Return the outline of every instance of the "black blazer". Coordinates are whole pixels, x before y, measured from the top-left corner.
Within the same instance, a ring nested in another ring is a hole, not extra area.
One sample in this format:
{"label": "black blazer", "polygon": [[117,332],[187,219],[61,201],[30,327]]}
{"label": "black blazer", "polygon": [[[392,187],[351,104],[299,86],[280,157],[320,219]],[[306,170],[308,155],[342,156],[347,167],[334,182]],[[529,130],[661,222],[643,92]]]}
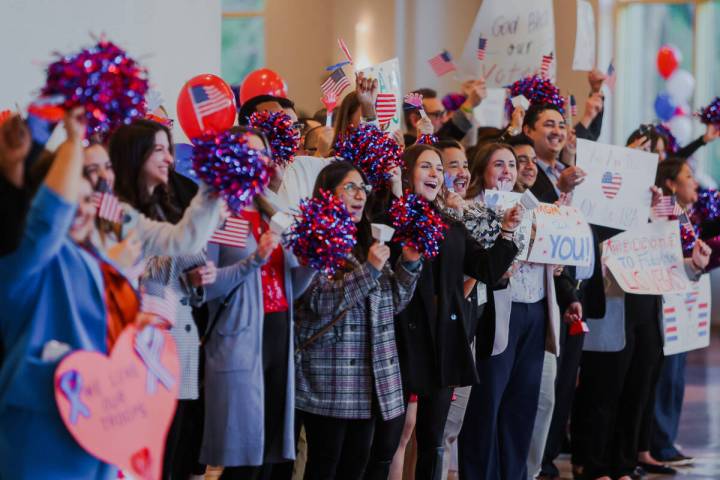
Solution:
{"label": "black blazer", "polygon": [[[475,384],[478,380],[475,358],[469,345],[475,337],[478,356],[487,355],[492,351],[494,336],[494,304],[490,294],[478,329],[473,318],[467,318],[463,295],[463,274],[477,279],[488,285],[494,285],[510,266],[518,251],[514,243],[500,238],[489,250],[483,249],[468,233],[462,223],[450,220],[450,226],[436,258],[424,261],[423,268],[414,294],[406,309],[396,316],[396,337],[404,386],[407,391],[420,394],[428,393],[443,387]],[[393,263],[402,250],[394,245],[392,258]]]}
{"label": "black blazer", "polygon": [[534,184],[530,189],[533,194],[542,202],[549,203],[553,203],[559,200],[559,197],[555,190],[552,182],[539,165],[538,168],[537,177]]}

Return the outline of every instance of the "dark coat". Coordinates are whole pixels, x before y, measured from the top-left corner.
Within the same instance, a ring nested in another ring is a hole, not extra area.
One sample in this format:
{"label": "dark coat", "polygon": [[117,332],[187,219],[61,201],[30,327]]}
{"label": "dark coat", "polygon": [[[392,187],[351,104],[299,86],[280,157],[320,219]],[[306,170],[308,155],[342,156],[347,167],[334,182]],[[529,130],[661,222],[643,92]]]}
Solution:
{"label": "dark coat", "polygon": [[[473,319],[466,318],[463,294],[463,274],[468,275],[490,285],[494,285],[508,269],[518,252],[516,245],[511,241],[500,239],[488,250],[483,249],[468,233],[461,223],[452,221],[442,244],[438,256],[431,260],[425,260],[415,293],[405,310],[396,316],[396,331],[403,381],[406,391],[421,394],[443,387],[472,385],[478,381],[475,359],[470,344],[475,337],[478,356],[489,355],[492,350],[494,337],[494,324],[481,320],[482,332],[475,328]],[[493,319],[495,314],[492,294],[488,296],[488,301],[483,313],[483,319]],[[393,247],[393,259],[400,255],[399,247]]]}

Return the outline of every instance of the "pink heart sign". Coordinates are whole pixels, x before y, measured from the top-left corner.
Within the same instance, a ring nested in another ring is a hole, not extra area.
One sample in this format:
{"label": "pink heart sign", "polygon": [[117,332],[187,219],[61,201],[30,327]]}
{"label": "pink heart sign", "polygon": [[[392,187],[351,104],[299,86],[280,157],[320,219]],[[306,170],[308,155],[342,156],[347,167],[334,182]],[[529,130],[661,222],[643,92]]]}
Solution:
{"label": "pink heart sign", "polygon": [[166,435],[175,412],[179,382],[179,364],[175,342],[167,332],[151,326],[139,331],[133,326],[128,326],[119,337],[109,357],[97,352],[78,351],[67,356],[59,365],[55,373],[55,397],[62,419],[75,440],[88,452],[99,459],[116,466],[137,478],[145,480],[157,480],[161,478],[163,453]]}

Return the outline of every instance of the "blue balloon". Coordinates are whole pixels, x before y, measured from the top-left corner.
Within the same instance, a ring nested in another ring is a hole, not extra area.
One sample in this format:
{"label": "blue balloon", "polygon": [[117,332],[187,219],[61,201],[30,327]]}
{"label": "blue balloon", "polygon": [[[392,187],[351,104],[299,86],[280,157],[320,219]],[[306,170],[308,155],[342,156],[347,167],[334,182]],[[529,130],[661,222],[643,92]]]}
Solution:
{"label": "blue balloon", "polygon": [[174,145],[175,167],[175,171],[189,178],[197,183],[197,179],[192,171],[192,158],[193,146],[185,143],[177,143]]}
{"label": "blue balloon", "polygon": [[669,94],[665,93],[659,93],[656,98],[654,104],[655,111],[659,119],[663,121],[667,121],[671,119],[674,115],[676,110],[676,105]]}

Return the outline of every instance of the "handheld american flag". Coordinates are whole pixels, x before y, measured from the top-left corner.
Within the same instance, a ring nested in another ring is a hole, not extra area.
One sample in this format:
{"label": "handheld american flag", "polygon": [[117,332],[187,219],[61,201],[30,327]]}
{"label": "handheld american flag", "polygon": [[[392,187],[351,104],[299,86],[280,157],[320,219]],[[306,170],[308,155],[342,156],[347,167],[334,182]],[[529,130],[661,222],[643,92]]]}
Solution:
{"label": "handheld american flag", "polygon": [[92,201],[97,209],[97,217],[104,220],[115,223],[120,223],[123,217],[123,211],[120,205],[120,203],[117,197],[111,193],[107,192],[94,192],[92,195]]}
{"label": "handheld american flag", "polygon": [[487,39],[483,37],[480,37],[478,43],[477,55],[477,59],[481,61],[485,59],[487,43]]}
{"label": "handheld american flag", "polygon": [[207,117],[215,113],[224,109],[227,105],[227,99],[215,86],[209,85],[198,85],[189,87],[190,96],[200,129],[204,129],[203,118]]}
{"label": "handheld american flag", "polygon": [[611,60],[607,70],[607,77],[605,81],[605,82],[608,86],[610,90],[614,90],[616,81],[617,78],[613,60]]}
{"label": "handheld american flag", "polygon": [[250,225],[248,221],[237,217],[232,216],[227,219],[222,227],[214,232],[209,241],[211,243],[233,247],[242,248],[246,247],[247,243],[247,239],[250,231]]}
{"label": "handheld american flag", "polygon": [[427,116],[424,110],[423,103],[422,104],[423,96],[419,93],[412,92],[405,95],[404,100],[404,110],[413,110],[417,109],[423,118]]}
{"label": "handheld american flag", "polygon": [[551,53],[547,55],[543,55],[542,59],[540,72],[543,78],[549,78],[549,73],[554,59],[554,55],[551,51]]}
{"label": "handheld american flag", "polygon": [[340,48],[343,52],[350,64],[353,64],[353,60],[351,55],[347,46],[342,38],[338,38],[338,44]]}
{"label": "handheld american flag", "polygon": [[339,96],[344,90],[350,86],[350,81],[342,69],[338,68],[331,74],[321,86],[321,90],[325,96],[333,94],[331,95]]}
{"label": "handheld american flag", "polygon": [[442,76],[457,69],[456,65],[454,63],[450,54],[447,50],[445,50],[437,55],[433,57],[428,61],[435,74],[438,76]]}
{"label": "handheld american flag", "polygon": [[652,208],[652,213],[653,217],[658,218],[662,218],[674,216],[676,217],[680,215],[682,211],[681,207],[677,203],[675,197],[671,195],[663,195],[659,203]]}

